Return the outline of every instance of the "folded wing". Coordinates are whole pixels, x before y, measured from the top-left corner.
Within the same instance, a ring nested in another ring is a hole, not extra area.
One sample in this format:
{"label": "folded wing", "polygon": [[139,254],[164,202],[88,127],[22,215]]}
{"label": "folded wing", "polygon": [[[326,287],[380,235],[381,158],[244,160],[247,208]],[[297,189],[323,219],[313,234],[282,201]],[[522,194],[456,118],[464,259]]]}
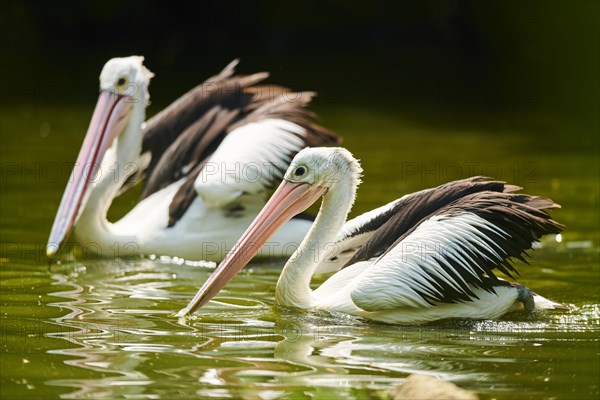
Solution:
{"label": "folded wing", "polygon": [[[131,176],[123,186],[120,192],[124,192],[141,180],[146,180],[140,200],[145,198],[175,182],[182,182],[169,207],[169,226],[174,225],[185,213],[198,193],[211,197],[219,204],[226,204],[231,193],[259,193],[259,187],[266,188],[281,177],[294,154],[305,146],[325,146],[341,142],[338,136],[313,122],[315,116],[305,108],[313,97],[312,93],[305,92],[295,93],[281,86],[258,84],[269,76],[266,72],[243,76],[234,75],[238,60],[234,60],[220,73],[191,90],[161,112],[147,121],[144,126],[144,139],[137,172]],[[260,179],[255,178],[252,186],[238,180],[239,187],[235,188],[235,168],[243,167],[251,178],[254,172],[252,162],[267,163],[267,171],[260,171]],[[233,173],[220,182],[213,167],[220,164]],[[226,197],[219,199],[219,193]],[[279,165],[281,169],[271,169]]]}
{"label": "folded wing", "polygon": [[[398,217],[392,217],[369,239],[373,241],[388,235],[383,241],[392,243],[384,250],[373,245],[362,248],[354,257],[378,257],[361,278],[351,295],[353,302],[359,307],[368,311],[386,310],[403,307],[430,307],[437,303],[452,303],[470,301],[477,298],[472,288],[480,288],[493,293],[495,285],[506,284],[495,276],[494,270],[498,270],[510,276],[515,271],[512,261],[516,259],[524,260],[525,253],[542,235],[561,232],[562,226],[551,219],[546,210],[558,207],[553,201],[544,198],[512,193],[516,188],[499,182],[487,181],[481,178],[450,183],[446,188],[453,193],[441,207],[436,207],[428,214],[422,206],[416,208],[421,218],[407,222],[398,221],[398,227],[385,226]],[[486,188],[485,182],[489,183],[494,190],[473,191],[473,187]],[[461,191],[466,194],[452,200]]]}

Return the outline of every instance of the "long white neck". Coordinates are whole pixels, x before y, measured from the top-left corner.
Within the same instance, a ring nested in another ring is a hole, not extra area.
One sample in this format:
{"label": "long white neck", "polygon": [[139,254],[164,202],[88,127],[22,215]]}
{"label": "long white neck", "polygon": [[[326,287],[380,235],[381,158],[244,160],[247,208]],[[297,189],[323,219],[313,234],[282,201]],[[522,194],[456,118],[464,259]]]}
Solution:
{"label": "long white neck", "polygon": [[303,308],[309,308],[313,301],[312,291],[310,287],[311,278],[318,264],[325,260],[326,255],[331,253],[331,248],[334,244],[336,236],[344,224],[354,201],[356,188],[350,177],[345,177],[336,183],[323,198],[322,204],[316,219],[304,240],[286,264],[277,283],[275,297],[277,303],[282,305]]}
{"label": "long white neck", "polygon": [[130,119],[125,129],[114,141],[103,157],[99,171],[88,201],[77,223],[75,230],[79,237],[90,240],[101,240],[108,236],[110,240],[114,234],[111,230],[113,224],[107,220],[107,213],[120,188],[130,174],[136,171],[138,158],[141,152],[143,136],[141,130],[142,125],[145,119],[145,110],[144,93],[140,95],[132,109]]}

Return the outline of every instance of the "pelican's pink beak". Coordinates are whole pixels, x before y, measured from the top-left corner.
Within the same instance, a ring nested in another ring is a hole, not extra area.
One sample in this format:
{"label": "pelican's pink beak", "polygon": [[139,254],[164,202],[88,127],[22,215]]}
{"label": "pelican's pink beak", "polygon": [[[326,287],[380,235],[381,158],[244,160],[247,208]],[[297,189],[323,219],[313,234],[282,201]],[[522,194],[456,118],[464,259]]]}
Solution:
{"label": "pelican's pink beak", "polygon": [[257,253],[265,243],[271,237],[287,222],[294,216],[305,210],[326,193],[327,189],[321,186],[283,181],[270,199],[249,227],[186,307],[178,312],[177,316],[181,317],[194,312],[205,304],[217,294],[236,274],[240,272]]}
{"label": "pelican's pink beak", "polygon": [[109,91],[101,91],[87,132],[76,162],[72,171],[52,227],[46,250],[47,261],[53,261],[67,238],[85,206],[94,183],[97,178],[96,174],[106,151],[111,145],[113,141],[124,129],[129,119],[130,112],[132,108],[132,102],[128,101],[129,96],[115,94]]}

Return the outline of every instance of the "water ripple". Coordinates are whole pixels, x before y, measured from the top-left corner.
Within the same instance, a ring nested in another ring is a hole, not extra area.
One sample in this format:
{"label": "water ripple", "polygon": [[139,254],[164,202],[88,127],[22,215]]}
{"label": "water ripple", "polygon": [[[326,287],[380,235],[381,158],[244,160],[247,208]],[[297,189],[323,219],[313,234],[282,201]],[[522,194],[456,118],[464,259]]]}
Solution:
{"label": "water ripple", "polygon": [[[323,396],[354,396],[358,387],[374,394],[412,373],[430,374],[453,381],[484,394],[507,395],[531,386],[531,381],[552,389],[568,385],[567,376],[584,373],[574,358],[587,367],[595,357],[600,327],[600,304],[576,304],[566,313],[544,313],[531,318],[515,315],[496,321],[451,321],[422,326],[397,326],[375,323],[343,314],[291,310],[273,306],[273,287],[279,271],[267,268],[240,275],[220,296],[195,317],[178,320],[172,314],[185,304],[200,282],[209,275],[210,269],[143,260],[132,262],[87,264],[51,275],[53,290],[48,305],[61,312],[61,316],[47,319],[52,327],[45,337],[69,345],[55,346],[47,353],[62,357],[65,366],[74,369],[70,378],[47,378],[46,385],[71,389],[62,398],[145,397],[175,395],[186,397],[209,396],[238,398],[249,395],[272,399],[290,392],[303,393],[310,387]],[[588,393],[594,393],[589,379],[579,388]],[[23,301],[40,301],[32,295]]]}

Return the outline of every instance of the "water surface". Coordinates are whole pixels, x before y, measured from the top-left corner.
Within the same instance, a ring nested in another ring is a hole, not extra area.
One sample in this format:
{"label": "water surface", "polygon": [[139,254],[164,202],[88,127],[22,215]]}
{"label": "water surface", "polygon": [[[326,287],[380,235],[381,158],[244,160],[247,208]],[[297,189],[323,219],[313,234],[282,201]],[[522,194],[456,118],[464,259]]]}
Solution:
{"label": "water surface", "polygon": [[[43,259],[44,245],[69,172],[68,163],[75,159],[91,114],[91,107],[4,107],[0,116],[2,144],[1,242],[1,339],[0,356],[2,396],[8,398],[193,398],[385,398],[388,389],[411,373],[431,374],[452,381],[486,399],[544,399],[597,398],[600,394],[599,192],[598,142],[570,125],[537,116],[506,117],[485,116],[471,123],[403,116],[392,111],[327,106],[319,110],[325,124],[346,136],[345,144],[363,163],[365,174],[353,215],[385,203],[406,193],[472,175],[488,175],[526,187],[527,192],[550,197],[563,206],[552,215],[568,227],[560,238],[546,237],[529,265],[519,265],[520,281],[543,295],[572,306],[569,312],[540,314],[535,318],[511,314],[499,321],[450,321],[417,327],[385,325],[343,315],[285,309],[273,305],[274,287],[283,261],[253,263],[197,316],[180,321],[171,315],[183,307],[211,272],[210,265],[165,258],[93,260],[80,256],[68,257],[49,271]],[[128,209],[136,197],[132,195],[119,199],[110,216],[114,218]],[[326,278],[318,276],[314,282],[316,286]]]}

